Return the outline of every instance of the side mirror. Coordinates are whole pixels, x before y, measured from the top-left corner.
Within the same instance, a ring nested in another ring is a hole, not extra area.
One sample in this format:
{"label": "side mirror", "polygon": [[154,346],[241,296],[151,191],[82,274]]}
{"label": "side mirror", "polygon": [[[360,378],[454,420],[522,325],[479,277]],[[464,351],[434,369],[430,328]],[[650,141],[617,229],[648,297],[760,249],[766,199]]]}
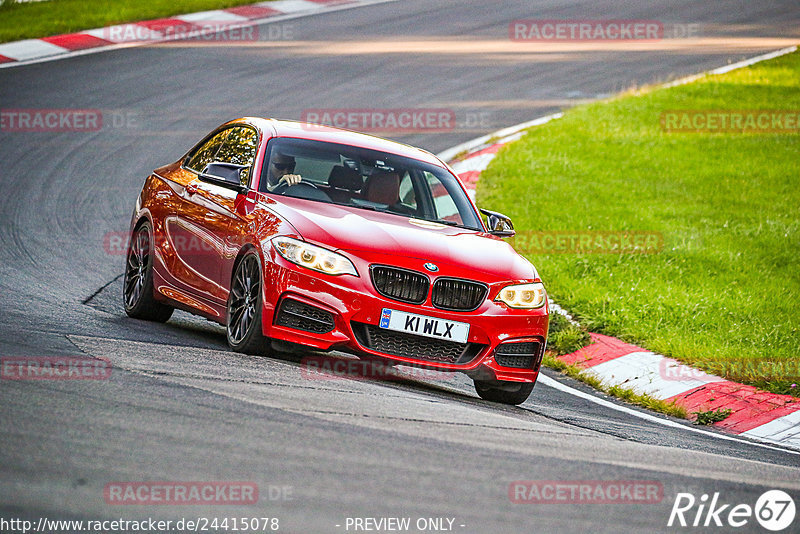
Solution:
{"label": "side mirror", "polygon": [[489,233],[496,236],[505,238],[514,236],[515,232],[513,224],[510,218],[500,213],[483,209],[479,211],[487,217],[487,224],[489,228]]}
{"label": "side mirror", "polygon": [[249,187],[242,184],[242,174],[250,166],[221,162],[212,162],[207,165],[202,173],[199,174],[199,180],[237,191],[239,193],[245,193]]}

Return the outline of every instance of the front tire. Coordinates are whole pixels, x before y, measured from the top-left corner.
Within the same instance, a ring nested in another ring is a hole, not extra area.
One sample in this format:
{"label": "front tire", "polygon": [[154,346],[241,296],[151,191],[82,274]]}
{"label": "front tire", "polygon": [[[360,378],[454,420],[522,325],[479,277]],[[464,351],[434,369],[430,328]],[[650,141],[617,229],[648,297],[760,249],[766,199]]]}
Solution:
{"label": "front tire", "polygon": [[529,397],[534,387],[535,383],[521,383],[505,381],[491,380],[474,380],[475,390],[481,398],[489,401],[512,405],[518,405],[524,403]]}
{"label": "front tire", "polygon": [[244,255],[235,268],[227,304],[227,325],[226,329],[228,345],[235,351],[250,354],[263,354],[267,352],[269,344],[262,331],[262,281],[261,266],[258,255],[253,251]]}
{"label": "front tire", "polygon": [[128,249],[123,287],[123,299],[126,314],[133,318],[158,322],[166,322],[171,316],[174,310],[173,308],[156,300],[154,296],[153,273],[153,248],[149,223],[143,223],[132,234]]}

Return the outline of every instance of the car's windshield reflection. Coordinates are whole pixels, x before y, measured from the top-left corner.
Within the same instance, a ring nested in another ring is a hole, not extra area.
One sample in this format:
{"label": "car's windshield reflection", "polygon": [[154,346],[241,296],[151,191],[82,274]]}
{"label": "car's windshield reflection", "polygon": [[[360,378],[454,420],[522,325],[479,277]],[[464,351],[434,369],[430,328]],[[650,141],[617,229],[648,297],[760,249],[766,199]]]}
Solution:
{"label": "car's windshield reflection", "polygon": [[481,230],[479,218],[459,183],[446,169],[420,161],[396,155],[325,142],[285,138],[270,140],[261,176],[259,189],[266,193],[334,204],[364,210],[386,213],[475,230]]}

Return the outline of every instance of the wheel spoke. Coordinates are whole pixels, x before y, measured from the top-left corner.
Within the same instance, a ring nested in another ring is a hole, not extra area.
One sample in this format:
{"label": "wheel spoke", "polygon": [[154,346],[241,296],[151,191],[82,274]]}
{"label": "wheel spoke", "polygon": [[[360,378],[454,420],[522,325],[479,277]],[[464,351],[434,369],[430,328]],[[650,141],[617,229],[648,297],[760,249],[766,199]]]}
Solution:
{"label": "wheel spoke", "polygon": [[235,300],[239,301],[240,300],[244,300],[245,295],[242,293],[241,288],[238,284],[239,283],[235,283],[231,289],[231,293]]}
{"label": "wheel spoke", "polygon": [[144,265],[144,256],[145,252],[149,247],[146,241],[147,237],[145,232],[141,231],[137,234],[136,245],[134,248],[134,252],[139,265]]}
{"label": "wheel spoke", "polygon": [[138,268],[138,261],[136,258],[135,254],[132,250],[127,259],[127,266],[129,270],[137,270]]}
{"label": "wheel spoke", "polygon": [[140,297],[143,284],[141,276],[137,273],[134,278],[129,281],[128,287],[126,291],[126,302],[129,307],[133,307],[136,303]]}
{"label": "wheel spoke", "polygon": [[237,274],[237,281],[238,279],[239,286],[243,291],[246,295],[246,282],[245,273],[243,269],[241,269]]}
{"label": "wheel spoke", "polygon": [[138,280],[140,277],[138,271],[134,271],[127,279],[125,284],[125,288],[126,294],[129,294],[138,282]]}
{"label": "wheel spoke", "polygon": [[241,336],[244,337],[244,335],[247,330],[247,326],[249,326],[250,318],[249,311],[249,307],[245,307],[242,313],[240,322],[242,333],[241,331]]}
{"label": "wheel spoke", "polygon": [[235,273],[231,287],[228,306],[228,334],[232,343],[237,344],[241,342],[255,326],[255,320],[257,316],[257,309],[261,284],[258,261],[251,254],[241,262]]}
{"label": "wheel spoke", "polygon": [[247,329],[249,322],[247,314],[247,308],[244,308],[241,313],[239,323],[239,327],[237,332],[238,340],[240,340],[244,338],[247,332]]}
{"label": "wheel spoke", "polygon": [[232,316],[236,316],[239,312],[245,308],[245,304],[243,300],[241,300],[236,303],[231,305],[230,310],[231,317]]}
{"label": "wheel spoke", "polygon": [[124,283],[124,295],[126,305],[130,308],[136,306],[142,294],[144,286],[144,281],[150,258],[149,249],[149,236],[146,229],[142,228],[136,234],[132,240],[129,253],[127,258]]}
{"label": "wheel spoke", "polygon": [[236,331],[241,322],[241,320],[245,307],[240,307],[231,314],[231,325],[234,327],[233,330]]}

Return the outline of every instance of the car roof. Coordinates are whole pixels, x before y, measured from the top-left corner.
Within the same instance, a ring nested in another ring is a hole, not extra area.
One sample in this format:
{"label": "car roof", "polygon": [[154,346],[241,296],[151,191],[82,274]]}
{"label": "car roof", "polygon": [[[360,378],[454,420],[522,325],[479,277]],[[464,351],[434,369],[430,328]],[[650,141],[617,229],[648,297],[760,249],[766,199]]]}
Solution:
{"label": "car roof", "polygon": [[247,122],[258,128],[264,133],[272,137],[283,137],[315,140],[354,146],[403,156],[419,160],[439,166],[443,166],[442,161],[429,152],[412,146],[370,135],[333,127],[297,121],[251,117],[245,117],[231,122]]}

